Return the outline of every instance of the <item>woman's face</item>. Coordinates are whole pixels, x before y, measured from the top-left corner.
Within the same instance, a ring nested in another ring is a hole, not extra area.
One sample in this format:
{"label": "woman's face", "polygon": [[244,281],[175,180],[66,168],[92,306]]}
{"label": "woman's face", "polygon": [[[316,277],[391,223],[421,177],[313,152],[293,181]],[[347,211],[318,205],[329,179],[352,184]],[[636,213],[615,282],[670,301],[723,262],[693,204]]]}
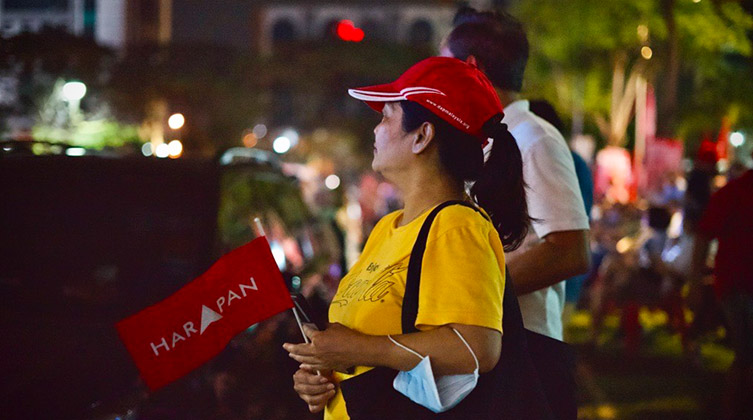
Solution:
{"label": "woman's face", "polygon": [[372,169],[386,176],[398,169],[404,168],[412,157],[412,136],[404,131],[402,125],[403,112],[402,108],[398,102],[387,102],[383,108],[382,113],[383,116],[381,121],[374,129],[375,138],[374,149],[374,157],[372,163]]}

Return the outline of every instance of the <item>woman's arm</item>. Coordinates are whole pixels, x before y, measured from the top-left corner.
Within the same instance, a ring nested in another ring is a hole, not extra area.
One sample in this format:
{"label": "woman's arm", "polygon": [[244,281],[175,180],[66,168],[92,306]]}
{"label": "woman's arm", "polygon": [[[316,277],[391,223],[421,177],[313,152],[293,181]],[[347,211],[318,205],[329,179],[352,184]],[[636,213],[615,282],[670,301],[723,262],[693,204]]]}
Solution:
{"label": "woman's arm", "polygon": [[[404,371],[412,369],[420,360],[413,354],[395,345],[385,336],[378,336],[363,334],[339,324],[332,324],[326,331],[318,331],[305,326],[305,331],[311,340],[309,344],[294,344],[286,343],[283,347],[289,352],[291,357],[301,363],[301,368],[309,370],[332,370],[344,371],[353,366],[381,366]],[[450,324],[428,331],[392,336],[395,340],[425,356],[430,355],[433,372],[438,376],[452,374],[471,373],[475,368],[475,363],[469,351],[450,327],[457,329],[464,337],[476,354],[482,372],[490,371],[497,363],[501,349],[501,335],[498,331],[483,327],[458,324]]]}

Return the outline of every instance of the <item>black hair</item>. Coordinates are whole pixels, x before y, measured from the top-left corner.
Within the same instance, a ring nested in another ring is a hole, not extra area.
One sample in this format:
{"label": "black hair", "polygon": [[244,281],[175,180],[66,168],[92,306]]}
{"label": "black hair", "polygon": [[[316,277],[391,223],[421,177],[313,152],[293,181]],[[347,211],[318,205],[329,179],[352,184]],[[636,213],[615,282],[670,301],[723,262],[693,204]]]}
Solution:
{"label": "black hair", "polygon": [[529,100],[529,110],[551,124],[561,133],[565,133],[565,125],[557,113],[553,105],[548,101],[544,99],[537,100]]}
{"label": "black hair", "polygon": [[468,7],[464,7],[456,15],[453,22],[455,27],[448,36],[446,42],[454,57],[465,61],[471,54],[477,59],[479,66],[495,86],[501,89],[518,92],[522,90],[524,73],[529,54],[529,45],[525,31],[520,21],[505,12],[491,11],[480,12]]}
{"label": "black hair", "polygon": [[516,142],[505,125],[501,124],[502,114],[498,114],[490,119],[484,126],[484,131],[494,141],[488,161],[484,163],[483,150],[477,137],[464,133],[419,104],[409,101],[400,101],[403,112],[402,127],[404,131],[409,132],[418,128],[426,121],[433,125],[441,164],[457,182],[476,181],[470,191],[471,200],[488,212],[507,252],[519,247],[528,232],[531,220],[528,212],[522,168],[522,157]]}

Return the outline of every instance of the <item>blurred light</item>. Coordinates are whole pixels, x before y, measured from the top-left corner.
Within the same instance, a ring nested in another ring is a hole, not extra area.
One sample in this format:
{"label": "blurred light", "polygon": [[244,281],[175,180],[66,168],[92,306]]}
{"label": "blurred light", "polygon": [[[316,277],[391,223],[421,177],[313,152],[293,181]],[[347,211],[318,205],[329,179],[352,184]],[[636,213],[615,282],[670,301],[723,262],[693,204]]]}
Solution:
{"label": "blurred light", "polygon": [[62,92],[63,96],[66,101],[76,101],[80,100],[85,96],[87,89],[85,84],[81,82],[68,82],[64,84]]}
{"label": "blurred light", "polygon": [[342,274],[342,269],[340,265],[336,263],[331,263],[333,264],[330,264],[328,272],[331,277],[335,278],[341,278]]}
{"label": "blurred light", "polygon": [[253,127],[253,133],[257,138],[258,139],[264,138],[266,135],[268,131],[267,132],[267,127],[263,124],[258,124]]}
{"label": "blurred light", "polygon": [[717,177],[722,177],[720,178],[726,180],[726,177],[720,174],[725,173],[726,173],[729,167],[729,163],[728,159],[724,158],[721,158],[717,161],[716,165],[717,171],[720,175],[717,175]]}
{"label": "blurred light", "polygon": [[284,251],[281,245],[275,241],[270,242],[270,248],[274,258],[278,266],[279,270],[283,271],[286,266],[286,259]]}
{"label": "blurred light", "polygon": [[313,258],[315,253],[313,245],[308,235],[304,235],[302,239],[301,240],[301,251],[303,252],[305,259],[309,259]]}
{"label": "blurred light", "polygon": [[693,0],[694,3],[699,3],[702,1],[700,0]]}
{"label": "blurred light", "polygon": [[729,139],[730,143],[735,147],[739,147],[742,146],[745,141],[745,136],[740,132],[734,132],[730,134]]}
{"label": "blurred light", "polygon": [[645,42],[648,38],[649,32],[647,25],[642,24],[637,26],[637,33],[640,40]]}
{"label": "blurred light", "polygon": [[250,148],[252,148],[256,146],[258,142],[257,136],[252,132],[244,135],[243,140],[242,140],[245,147]]}
{"label": "blurred light", "polygon": [[[712,182],[713,186],[717,189],[719,189],[723,187],[727,184],[727,177],[723,175],[719,174],[721,175],[716,175],[712,180]],[[728,168],[724,168],[724,170],[719,172],[726,172]]]}
{"label": "blurred light", "polygon": [[175,130],[179,129],[183,127],[185,123],[185,118],[183,114],[180,113],[176,113],[171,115],[168,119],[168,125],[171,129]]}
{"label": "blurred light", "polygon": [[291,147],[291,140],[286,137],[282,136],[275,139],[273,143],[273,149],[277,154],[283,154],[289,151]]}
{"label": "blurred light", "polygon": [[148,157],[153,155],[154,151],[151,143],[147,142],[142,145],[141,151],[144,156]]}
{"label": "blurred light", "polygon": [[328,131],[324,128],[317,128],[312,134],[312,138],[314,142],[322,142],[326,141],[329,135]]}
{"label": "blurred light", "polygon": [[297,290],[300,288],[301,284],[301,278],[298,276],[293,276],[291,279],[291,284],[292,288]]}
{"label": "blurred light", "polygon": [[164,143],[161,143],[156,147],[155,154],[158,158],[165,158],[169,156],[169,148],[168,144]]}
{"label": "blurred light", "polygon": [[648,60],[652,58],[653,52],[651,48],[647,46],[643,46],[641,49],[641,55],[644,59]]}
{"label": "blurred light", "polygon": [[683,231],[683,215],[681,211],[677,211],[672,214],[672,216],[670,220],[670,224],[667,229],[667,233],[669,238],[675,239],[680,237]]}
{"label": "blurred light", "polygon": [[633,242],[629,237],[624,237],[617,242],[616,246],[616,250],[621,254],[623,254],[630,250],[632,246]]}
{"label": "blurred light", "polygon": [[682,255],[682,247],[678,244],[672,246],[672,247],[668,249],[663,251],[661,256],[663,261],[670,264],[675,262],[678,256]]}
{"label": "blurred light", "polygon": [[33,154],[36,155],[42,155],[46,154],[47,150],[47,145],[40,143],[37,143],[33,144],[31,149]]}
{"label": "blurred light", "polygon": [[292,129],[286,129],[286,130],[282,132],[281,136],[284,137],[288,138],[290,141],[291,147],[295,147],[298,144],[299,140],[299,136],[298,132]]}
{"label": "blurred light", "polygon": [[596,413],[599,419],[615,419],[617,416],[617,411],[614,406],[607,404],[597,406]]}
{"label": "blurred light", "polygon": [[347,207],[346,211],[349,218],[353,220],[360,220],[360,219],[362,215],[360,204],[356,203],[352,203],[347,206]]}
{"label": "blurred light", "polygon": [[66,149],[65,154],[68,156],[81,156],[85,155],[86,151],[84,148],[78,147],[72,147]]}
{"label": "blurred light", "polygon": [[177,140],[173,140],[168,143],[168,153],[171,158],[177,158],[181,156],[183,151],[183,146],[182,144],[179,140],[175,139]]}
{"label": "blurred light", "polygon": [[362,29],[356,27],[352,21],[348,20],[342,20],[338,22],[336,29],[336,33],[339,38],[344,41],[351,42],[361,42],[364,38],[364,33]]}
{"label": "blurred light", "polygon": [[325,181],[325,185],[328,189],[333,190],[337,189],[340,185],[340,179],[337,175],[333,174],[326,177]]}

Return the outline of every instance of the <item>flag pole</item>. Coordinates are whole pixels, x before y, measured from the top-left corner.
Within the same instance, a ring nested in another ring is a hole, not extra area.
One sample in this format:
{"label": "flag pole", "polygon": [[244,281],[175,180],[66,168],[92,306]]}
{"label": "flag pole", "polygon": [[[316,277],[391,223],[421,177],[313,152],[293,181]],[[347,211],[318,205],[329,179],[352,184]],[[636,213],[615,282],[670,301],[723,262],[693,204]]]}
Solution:
{"label": "flag pole", "polygon": [[[294,315],[297,323],[304,339],[305,343],[311,343],[304,331],[301,319],[295,306],[295,305],[291,308]],[[253,219],[257,232],[257,236],[262,237],[266,237],[265,231],[263,226],[259,217],[255,217]]]}
{"label": "flag pole", "polygon": [[266,236],[263,226],[259,217],[255,217],[253,220],[257,231],[257,236],[262,237],[262,236]]}
{"label": "flag pole", "polygon": [[295,317],[297,323],[304,339],[305,343],[309,344],[310,342],[309,338],[306,335],[303,329],[302,322],[295,306],[291,308]]}

